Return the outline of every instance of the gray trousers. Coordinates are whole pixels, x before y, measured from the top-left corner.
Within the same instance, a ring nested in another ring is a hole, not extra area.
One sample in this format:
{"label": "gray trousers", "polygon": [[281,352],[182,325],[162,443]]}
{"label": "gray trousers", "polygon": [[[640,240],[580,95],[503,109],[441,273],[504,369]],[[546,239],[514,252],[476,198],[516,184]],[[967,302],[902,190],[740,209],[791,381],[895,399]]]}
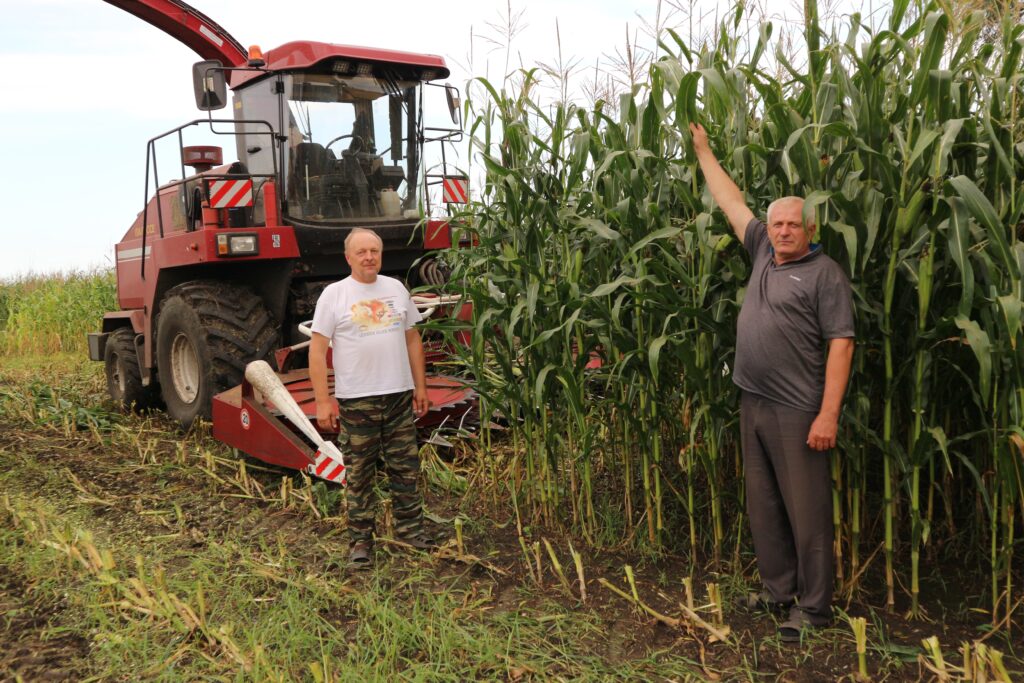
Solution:
{"label": "gray trousers", "polygon": [[816,414],[781,405],[754,394],[742,392],[740,425],[745,477],[747,507],[759,572],[766,589],[775,601],[793,605],[790,617],[816,625],[826,624],[831,616],[831,601],[834,578],[832,509],[829,453],[810,450],[806,443],[808,432]]}

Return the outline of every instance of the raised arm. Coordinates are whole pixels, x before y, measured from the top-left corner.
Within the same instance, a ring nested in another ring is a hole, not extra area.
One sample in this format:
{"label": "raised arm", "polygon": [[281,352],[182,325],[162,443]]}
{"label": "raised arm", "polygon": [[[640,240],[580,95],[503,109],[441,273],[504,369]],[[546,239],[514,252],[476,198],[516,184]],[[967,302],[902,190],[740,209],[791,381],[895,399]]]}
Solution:
{"label": "raised arm", "polygon": [[743,193],[721,166],[711,150],[705,129],[699,124],[690,122],[689,126],[697,159],[713,198],[725,214],[734,232],[742,244],[746,228],[754,215],[744,201]]}

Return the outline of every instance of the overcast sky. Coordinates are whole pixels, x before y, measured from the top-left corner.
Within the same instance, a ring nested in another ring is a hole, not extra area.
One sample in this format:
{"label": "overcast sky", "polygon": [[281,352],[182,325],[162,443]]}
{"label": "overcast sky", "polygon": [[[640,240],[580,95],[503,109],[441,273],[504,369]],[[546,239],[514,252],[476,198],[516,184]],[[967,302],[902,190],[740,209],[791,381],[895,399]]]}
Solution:
{"label": "overcast sky", "polygon": [[[110,266],[114,246],[142,208],[144,192],[145,146],[149,138],[200,116],[194,107],[190,65],[199,59],[193,52],[159,30],[100,0],[0,0],[0,89],[0,130],[2,135],[0,173],[0,280],[31,272],[40,273]],[[451,82],[463,89],[471,71],[501,81],[506,56],[486,39],[497,37],[509,5],[503,0],[329,2],[322,0],[189,0],[244,45],[259,44],[265,51],[291,40],[311,40],[440,54],[452,70]],[[638,14],[652,21],[658,8],[656,0],[529,0],[512,3],[512,15],[520,15],[512,63],[554,62],[557,56],[555,22],[559,20],[563,57],[591,66],[624,45],[627,23],[635,29],[641,24]],[[230,145],[225,145],[225,159],[232,155]]]}

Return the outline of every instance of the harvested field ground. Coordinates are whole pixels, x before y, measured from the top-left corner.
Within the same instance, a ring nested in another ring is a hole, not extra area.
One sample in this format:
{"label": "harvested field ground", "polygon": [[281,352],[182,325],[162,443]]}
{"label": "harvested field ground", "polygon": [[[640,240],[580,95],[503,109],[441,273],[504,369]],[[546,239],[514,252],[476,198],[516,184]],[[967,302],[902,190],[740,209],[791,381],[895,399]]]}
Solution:
{"label": "harvested field ground", "polygon": [[[639,557],[626,550],[597,552],[555,530],[529,529],[525,556],[510,507],[475,462],[495,454],[426,459],[427,505],[436,530],[449,541],[433,556],[385,540],[378,545],[374,571],[348,571],[343,498],[339,490],[231,453],[200,428],[184,435],[162,418],[112,415],[103,402],[100,366],[60,357],[55,361],[3,361],[0,381],[0,680],[395,680],[854,680],[858,662],[853,634],[844,618],[799,646],[778,642],[772,616],[746,614],[730,606],[753,583],[749,556],[737,574],[715,574],[675,556]],[[921,638],[937,635],[949,668],[962,665],[961,644],[986,637],[982,576],[959,562],[937,557],[928,565],[943,568],[926,583],[930,619],[912,622],[874,608],[885,600],[882,588],[839,604],[848,615],[868,617],[867,669],[873,680],[930,680],[934,661],[922,658]],[[714,626],[716,611],[706,606],[706,583],[716,583],[722,596],[725,643],[715,642],[710,629],[682,616],[683,579],[692,579],[697,615]],[[1020,630],[1002,630],[983,641],[999,651],[1014,681],[1024,674]],[[629,596],[624,566],[633,566],[639,599],[668,619],[660,621],[604,586],[601,578]],[[588,599],[583,603],[569,542],[580,552]],[[548,541],[564,572],[563,584],[543,542],[535,555],[533,541]],[[461,519],[462,549],[458,547],[454,519]]]}

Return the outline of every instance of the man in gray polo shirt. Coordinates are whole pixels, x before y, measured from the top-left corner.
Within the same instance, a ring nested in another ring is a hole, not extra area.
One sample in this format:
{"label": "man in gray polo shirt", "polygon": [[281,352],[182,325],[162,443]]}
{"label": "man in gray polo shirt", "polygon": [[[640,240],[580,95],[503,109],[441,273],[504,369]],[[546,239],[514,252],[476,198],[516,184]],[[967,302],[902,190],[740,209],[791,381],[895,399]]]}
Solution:
{"label": "man in gray polo shirt", "polygon": [[787,196],[772,203],[767,210],[767,225],[758,220],[744,202],[743,194],[715,158],[702,125],[690,123],[694,149],[712,195],[752,259],[752,271],[737,323],[737,347],[732,381],[742,390],[740,422],[748,513],[760,575],[765,589],[745,602],[752,608],[789,609],[788,617],[778,628],[782,640],[798,641],[805,630],[826,625],[831,617],[831,601],[834,578],[831,486],[827,451],[835,446],[840,411],[849,376],[854,346],[854,324],[850,283],[839,266],[811,242],[817,226],[803,221],[803,198]]}

